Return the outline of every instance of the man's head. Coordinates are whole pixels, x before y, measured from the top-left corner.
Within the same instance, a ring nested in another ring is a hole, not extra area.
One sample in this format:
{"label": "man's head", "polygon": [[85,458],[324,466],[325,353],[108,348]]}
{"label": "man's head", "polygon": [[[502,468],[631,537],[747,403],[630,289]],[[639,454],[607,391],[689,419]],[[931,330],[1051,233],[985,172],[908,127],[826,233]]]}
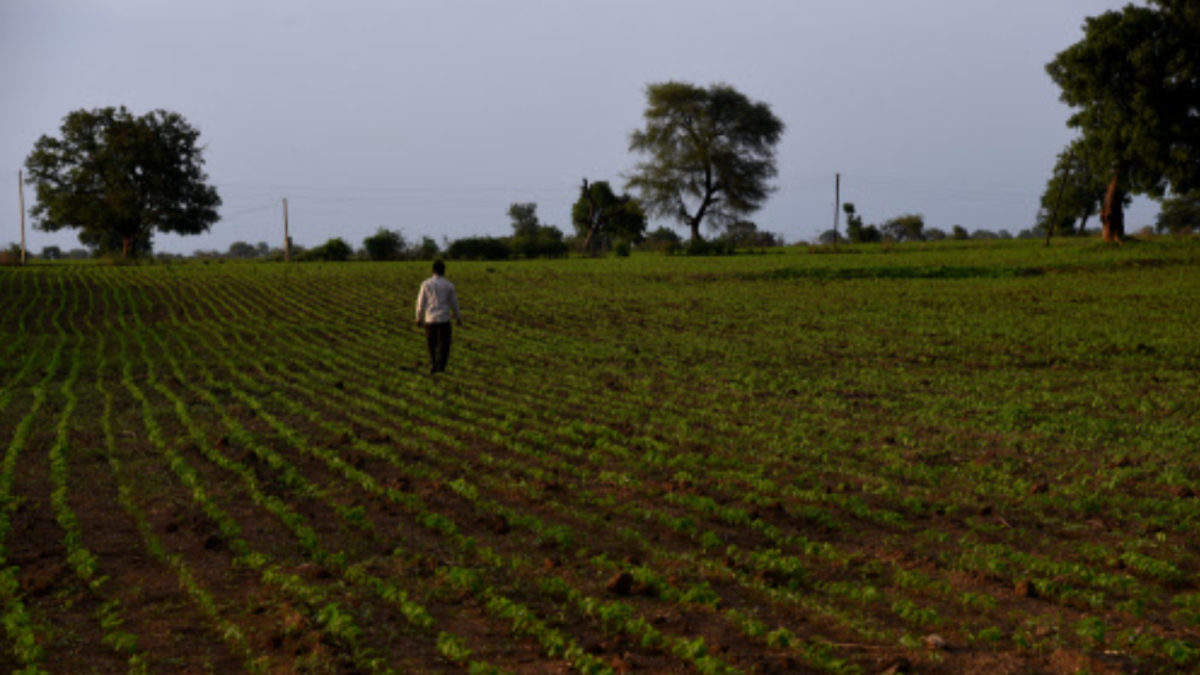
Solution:
{"label": "man's head", "polygon": [[444,275],[445,271],[445,264],[441,259],[433,261],[432,269],[433,273],[440,276]]}

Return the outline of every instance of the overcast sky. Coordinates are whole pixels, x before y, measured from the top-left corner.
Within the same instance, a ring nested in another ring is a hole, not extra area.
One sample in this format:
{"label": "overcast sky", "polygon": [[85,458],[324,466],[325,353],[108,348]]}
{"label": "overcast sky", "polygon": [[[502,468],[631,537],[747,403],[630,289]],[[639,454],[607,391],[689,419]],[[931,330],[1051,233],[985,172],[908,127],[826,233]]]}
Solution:
{"label": "overcast sky", "polygon": [[[1073,132],[1064,126],[1069,114],[1043,65],[1080,37],[1084,17],[1122,6],[1125,0],[751,0],[719,2],[711,0],[342,0],[335,2],[224,0],[0,0],[0,162],[9,187],[0,190],[0,244],[19,239],[16,175],[39,135],[54,134],[70,110],[124,104],[137,115],[158,107],[179,112],[200,131],[209,178],[223,198],[222,219],[204,236],[156,235],[157,250],[225,249],[234,241],[281,243],[281,198],[288,197],[293,239],[308,246],[339,235],[355,246],[381,226],[415,236],[508,235],[507,205],[534,200],[541,220],[570,231],[569,211],[582,177],[620,183],[638,159],[628,151],[629,133],[642,124],[646,84],[673,79],[704,85],[723,81],[771,107],[787,126],[777,150],[778,190],[752,220],[792,241],[812,238],[832,225],[834,173],[842,172],[842,200],[855,202],[867,223],[909,212],[922,213],[928,226],[1019,230],[1031,226],[1047,174]],[[78,246],[76,231],[29,233],[29,248]],[[1126,217],[1131,231],[1152,222],[1157,205],[1140,199]]]}

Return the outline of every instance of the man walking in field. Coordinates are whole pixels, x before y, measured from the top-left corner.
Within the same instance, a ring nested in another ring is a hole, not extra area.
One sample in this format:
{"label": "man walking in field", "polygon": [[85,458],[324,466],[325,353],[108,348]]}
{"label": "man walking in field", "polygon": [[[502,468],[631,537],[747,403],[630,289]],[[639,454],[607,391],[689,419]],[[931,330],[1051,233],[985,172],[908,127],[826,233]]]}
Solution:
{"label": "man walking in field", "polygon": [[422,282],[416,301],[416,325],[425,330],[431,365],[431,373],[444,372],[449,354],[452,333],[451,328],[451,317],[461,326],[462,324],[455,288],[451,282],[444,278],[445,266],[444,261],[436,260],[432,265],[433,276]]}

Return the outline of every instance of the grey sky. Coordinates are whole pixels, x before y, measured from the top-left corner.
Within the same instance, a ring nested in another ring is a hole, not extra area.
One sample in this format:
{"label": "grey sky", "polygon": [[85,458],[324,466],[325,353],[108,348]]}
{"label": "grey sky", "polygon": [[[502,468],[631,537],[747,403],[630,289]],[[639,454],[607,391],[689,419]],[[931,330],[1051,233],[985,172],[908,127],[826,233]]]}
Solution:
{"label": "grey sky", "polygon": [[[753,218],[761,228],[781,233],[788,240],[811,239],[832,224],[834,171],[843,173],[843,201],[854,201],[868,223],[906,212],[924,213],[928,226],[1019,230],[1030,226],[1055,155],[1071,137],[1065,108],[1042,66],[1079,37],[1083,18],[1123,5],[1125,0],[747,0],[737,3],[706,0],[478,0],[300,2],[296,0],[177,2],[142,0],[1,0],[0,5],[0,162],[9,187],[0,189],[0,244],[19,239],[16,174],[40,134],[56,134],[63,115],[74,109],[126,104],[136,115],[157,107],[179,112],[200,130],[210,179],[223,197],[222,218],[207,234],[190,237],[156,235],[157,250],[225,249],[232,241],[281,241],[280,197],[288,197],[294,240],[310,246],[339,235],[356,247],[380,225],[412,237],[510,233],[505,212],[511,201],[536,201],[542,221],[570,231],[569,212],[581,178],[619,182],[637,161],[627,150],[629,132],[640,125],[646,83],[674,79],[706,84],[722,80],[770,106],[788,127],[778,148],[779,190]],[[78,246],[76,232],[30,232],[29,248]],[[1152,222],[1156,206],[1140,199],[1126,218],[1132,230]]]}

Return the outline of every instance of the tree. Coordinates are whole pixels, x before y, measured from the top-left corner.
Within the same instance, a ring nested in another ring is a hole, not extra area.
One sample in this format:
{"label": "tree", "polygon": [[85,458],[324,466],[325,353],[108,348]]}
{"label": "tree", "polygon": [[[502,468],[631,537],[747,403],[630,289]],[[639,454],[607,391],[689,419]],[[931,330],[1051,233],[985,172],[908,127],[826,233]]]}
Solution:
{"label": "tree", "polygon": [[1067,124],[1082,131],[1084,142],[1096,149],[1095,164],[1103,168],[1108,182],[1101,210],[1102,234],[1105,241],[1120,241],[1124,236],[1124,203],[1128,193],[1161,196],[1169,185],[1176,194],[1200,188],[1200,126],[1197,122],[1197,103],[1200,99],[1200,6],[1192,0],[1152,0],[1151,6],[1130,5],[1085,20],[1083,39],[1058,54],[1045,68],[1052,79],[1061,89],[1061,100],[1076,109]]}
{"label": "tree", "polygon": [[819,244],[826,245],[832,245],[844,240],[844,236],[831,228],[824,231],[818,236],[817,241]]}
{"label": "tree", "polygon": [[508,214],[511,219],[514,233],[508,245],[509,250],[505,257],[511,254],[527,258],[544,257],[558,257],[567,255],[568,246],[564,240],[562,231],[552,225],[541,225],[536,213],[536,203],[514,203],[509,206]]}
{"label": "tree", "polygon": [[199,133],[178,114],[158,109],[136,118],[123,107],[73,111],[62,120],[60,139],[44,135],[36,142],[25,164],[29,174],[28,183],[36,187],[37,204],[32,209],[40,229],[54,231],[64,228],[80,228],[80,241],[104,252],[120,251],[123,257],[149,253],[153,231],[193,234],[204,232],[218,219],[217,207],[222,203],[215,188],[206,184],[201,147],[196,144]]}
{"label": "tree", "polygon": [[6,249],[0,250],[0,265],[10,266],[22,264],[21,247],[15,243],[10,243]]}
{"label": "tree", "polygon": [[507,213],[511,220],[515,237],[530,236],[534,234],[539,226],[539,220],[536,214],[537,203],[529,202],[531,203],[511,203]]}
{"label": "tree", "polygon": [[1161,232],[1169,232],[1173,234],[1185,234],[1200,228],[1200,190],[1186,194],[1173,196],[1162,201],[1161,210],[1156,219],[1156,231]]}
{"label": "tree", "polygon": [[[1107,190],[1107,181],[1104,170],[1096,168],[1097,149],[1088,145],[1083,138],[1077,138],[1059,154],[1051,176],[1042,195],[1037,222],[1043,227],[1049,226],[1054,234],[1066,235],[1084,232],[1089,218],[1098,212]],[[1127,196],[1122,206],[1127,206],[1130,200]]]}
{"label": "tree", "polygon": [[886,221],[880,228],[883,235],[898,241],[921,241],[925,239],[922,231],[924,226],[923,216],[916,214],[904,214]]}
{"label": "tree", "polygon": [[970,238],[969,232],[962,226],[957,224],[952,227],[951,238],[955,240],[966,240]]}
{"label": "tree", "polygon": [[692,240],[700,240],[700,223],[718,226],[729,223],[758,209],[773,189],[766,181],[776,175],[774,149],[785,127],[765,103],[754,102],[728,85],[714,84],[706,89],[686,83],[670,81],[647,86],[646,127],[631,134],[630,151],[648,154],[650,159],[638,164],[627,185],[637,190],[644,206],[653,215],[675,219],[690,228]]}
{"label": "tree", "polygon": [[842,207],[847,216],[847,225],[845,238],[852,243],[871,243],[881,241],[882,236],[878,228],[873,225],[864,226],[861,216],[857,214],[855,204],[847,201]]}
{"label": "tree", "polygon": [[436,242],[432,237],[423,236],[420,244],[415,247],[412,252],[413,257],[420,260],[432,260],[438,257],[440,251]]}
{"label": "tree", "polygon": [[363,245],[369,258],[376,261],[397,260],[403,256],[406,246],[403,236],[399,232],[386,230],[380,226],[375,234],[364,239]]}
{"label": "tree", "polygon": [[255,247],[247,242],[241,241],[236,241],[231,244],[228,251],[228,257],[242,259],[254,258],[257,254]]}
{"label": "tree", "polygon": [[862,227],[862,218],[856,212],[856,207],[854,203],[850,202],[845,202],[842,206],[843,211],[846,215],[847,228],[860,228]]}
{"label": "tree", "polygon": [[782,238],[770,232],[758,229],[756,223],[746,220],[739,220],[727,225],[723,236],[736,248],[768,248],[782,245]]}
{"label": "tree", "polygon": [[638,243],[642,241],[647,224],[645,212],[637,200],[626,194],[616,195],[607,181],[598,181],[591,183],[584,177],[580,190],[580,196],[571,209],[572,221],[578,236],[583,238],[583,250],[594,256],[601,247],[611,245],[615,242]]}
{"label": "tree", "polygon": [[334,261],[345,261],[349,259],[353,251],[351,247],[342,238],[338,237],[329,239],[323,244],[305,252],[301,256],[303,260]]}
{"label": "tree", "polygon": [[65,257],[60,247],[51,245],[43,247],[41,255],[42,259],[53,260],[61,259]]}

